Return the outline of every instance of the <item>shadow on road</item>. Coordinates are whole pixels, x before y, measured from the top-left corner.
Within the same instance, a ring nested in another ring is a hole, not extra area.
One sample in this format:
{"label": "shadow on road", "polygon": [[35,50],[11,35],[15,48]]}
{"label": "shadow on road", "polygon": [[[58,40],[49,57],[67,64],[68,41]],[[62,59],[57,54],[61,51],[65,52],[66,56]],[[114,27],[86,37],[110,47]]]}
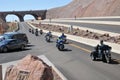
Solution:
{"label": "shadow on road", "polygon": [[19,52],[31,50],[31,48],[26,48],[23,50],[19,49],[13,50],[7,51],[9,52],[3,53],[1,52],[0,54],[4,54],[9,53]]}
{"label": "shadow on road", "polygon": [[61,50],[64,51],[73,51],[70,49],[63,49],[65,50]]}
{"label": "shadow on road", "polygon": [[112,59],[110,64],[120,64],[120,61],[116,59]]}
{"label": "shadow on road", "polygon": [[[111,62],[108,64],[120,64],[120,61],[116,59],[111,59]],[[104,63],[106,63],[106,61],[103,61],[101,59],[98,59],[94,61],[101,62],[102,61]]]}
{"label": "shadow on road", "polygon": [[12,50],[7,53],[18,52],[19,52],[31,50],[31,48],[26,48],[23,50],[19,49],[15,50]]}
{"label": "shadow on road", "polygon": [[35,45],[29,45],[31,44],[27,45],[27,47],[33,47]]}
{"label": "shadow on road", "polygon": [[48,43],[52,43],[56,41],[52,41],[48,42],[46,41]]}

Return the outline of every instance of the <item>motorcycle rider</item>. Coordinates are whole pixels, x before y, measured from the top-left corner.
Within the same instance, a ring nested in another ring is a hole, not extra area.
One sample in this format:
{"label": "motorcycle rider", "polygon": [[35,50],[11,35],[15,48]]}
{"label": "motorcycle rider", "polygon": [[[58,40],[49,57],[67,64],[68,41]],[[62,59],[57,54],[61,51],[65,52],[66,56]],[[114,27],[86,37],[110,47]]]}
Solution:
{"label": "motorcycle rider", "polygon": [[50,40],[52,37],[51,31],[49,31],[45,36],[47,42],[50,42]]}
{"label": "motorcycle rider", "polygon": [[38,29],[35,29],[35,35],[38,36]]}
{"label": "motorcycle rider", "polygon": [[52,34],[50,30],[45,36],[45,37],[50,36],[48,37],[52,37]]}
{"label": "motorcycle rider", "polygon": [[66,38],[66,36],[63,32],[62,35],[59,37],[63,38]]}
{"label": "motorcycle rider", "polygon": [[41,36],[43,34],[43,30],[41,28],[40,32]]}
{"label": "motorcycle rider", "polygon": [[64,41],[63,40],[61,37],[58,37],[57,41],[55,42],[57,43],[56,46],[57,48],[58,44],[59,44]]}
{"label": "motorcycle rider", "polygon": [[105,45],[103,40],[100,41],[100,46],[101,54],[103,54],[105,50],[104,48],[106,47],[104,47]]}
{"label": "motorcycle rider", "polygon": [[101,40],[100,42],[100,46],[99,43],[95,48],[95,56],[102,57],[102,53],[103,54],[105,50],[104,49],[104,45],[106,44],[102,43],[105,41]]}
{"label": "motorcycle rider", "polygon": [[63,32],[61,36],[59,37],[64,40],[63,41],[65,44],[66,42],[66,36]]}
{"label": "motorcycle rider", "polygon": [[111,47],[107,45],[105,45],[103,40],[101,40],[100,43],[100,54],[103,54],[107,52],[105,51],[111,50]]}

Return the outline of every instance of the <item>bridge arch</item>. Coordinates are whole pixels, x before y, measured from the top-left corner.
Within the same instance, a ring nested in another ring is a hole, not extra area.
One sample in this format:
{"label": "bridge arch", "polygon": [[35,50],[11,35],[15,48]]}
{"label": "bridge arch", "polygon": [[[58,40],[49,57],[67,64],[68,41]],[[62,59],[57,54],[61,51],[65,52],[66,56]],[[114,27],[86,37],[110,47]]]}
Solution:
{"label": "bridge arch", "polygon": [[5,22],[6,20],[7,22],[6,17],[10,15],[14,15],[18,17],[19,19],[19,21],[22,21],[20,22],[24,21],[23,16],[25,16],[20,14],[14,13],[12,14],[11,12],[10,14],[6,14],[5,17]]}
{"label": "bridge arch", "polygon": [[33,15],[31,14],[25,14],[24,16],[24,20],[32,20],[37,18]]}
{"label": "bridge arch", "polygon": [[29,14],[35,17],[36,20],[38,20],[39,16],[42,20],[46,18],[46,14],[47,10],[31,10],[29,11],[14,11],[4,12],[0,12],[0,18],[4,20],[6,23],[6,16],[12,14],[18,16],[18,17],[21,22],[24,21],[24,16],[27,14]]}
{"label": "bridge arch", "polygon": [[7,14],[5,18],[6,22],[7,22],[20,21],[19,17],[17,15],[13,14],[8,14],[8,16]]}

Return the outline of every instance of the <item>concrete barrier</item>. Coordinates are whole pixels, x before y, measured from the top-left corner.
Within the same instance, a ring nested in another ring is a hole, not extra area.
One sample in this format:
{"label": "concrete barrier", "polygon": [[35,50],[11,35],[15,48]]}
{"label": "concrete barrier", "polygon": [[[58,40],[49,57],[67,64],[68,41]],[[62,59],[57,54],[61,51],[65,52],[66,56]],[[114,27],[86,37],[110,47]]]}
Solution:
{"label": "concrete barrier", "polygon": [[[85,27],[81,26],[77,26],[73,25],[72,24],[73,28],[79,28],[81,30],[86,30],[84,31],[88,30],[92,32],[98,33],[101,34],[105,34],[105,33],[110,35],[111,36],[119,36],[120,34],[118,33],[117,33],[106,31],[95,29]],[[42,22],[40,23],[45,24],[57,25],[66,27],[70,27],[72,25],[58,23],[51,23],[42,21]],[[39,24],[39,21],[34,21],[36,22],[31,22],[29,23],[34,23]]]}

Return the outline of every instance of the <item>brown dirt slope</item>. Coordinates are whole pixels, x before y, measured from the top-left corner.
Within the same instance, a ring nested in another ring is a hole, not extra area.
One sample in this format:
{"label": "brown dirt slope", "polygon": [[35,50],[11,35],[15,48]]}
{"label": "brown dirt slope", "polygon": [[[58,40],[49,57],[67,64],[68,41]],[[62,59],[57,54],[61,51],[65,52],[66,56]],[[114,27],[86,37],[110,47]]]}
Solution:
{"label": "brown dirt slope", "polygon": [[120,5],[120,0],[73,0],[72,2],[67,5],[66,5],[62,7],[55,8],[48,10],[47,14],[47,18],[71,18],[76,16],[77,17],[89,17],[104,16],[120,16],[120,7],[119,3]]}

